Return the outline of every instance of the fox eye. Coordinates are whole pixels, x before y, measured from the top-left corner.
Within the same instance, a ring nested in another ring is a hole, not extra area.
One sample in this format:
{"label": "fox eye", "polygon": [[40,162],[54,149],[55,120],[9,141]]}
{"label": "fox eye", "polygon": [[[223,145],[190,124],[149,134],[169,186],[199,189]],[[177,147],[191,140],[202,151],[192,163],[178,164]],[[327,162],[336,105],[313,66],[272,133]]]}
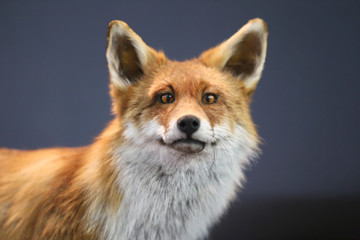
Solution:
{"label": "fox eye", "polygon": [[202,102],[205,104],[212,104],[216,103],[217,99],[218,98],[216,94],[210,93],[208,93],[204,95],[202,99]]}
{"label": "fox eye", "polygon": [[160,102],[164,104],[169,104],[174,102],[175,98],[173,94],[169,93],[165,93],[161,95],[160,96]]}

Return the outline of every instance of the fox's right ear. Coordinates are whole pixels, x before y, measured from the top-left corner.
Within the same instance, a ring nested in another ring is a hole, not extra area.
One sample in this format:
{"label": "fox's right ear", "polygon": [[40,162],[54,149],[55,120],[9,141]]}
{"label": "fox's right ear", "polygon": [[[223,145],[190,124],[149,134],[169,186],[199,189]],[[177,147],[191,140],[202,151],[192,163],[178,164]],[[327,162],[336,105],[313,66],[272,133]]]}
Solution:
{"label": "fox's right ear", "polygon": [[145,44],[141,38],[124,22],[115,20],[115,21],[110,22],[108,29],[107,40],[107,49],[106,54],[111,83],[118,89],[123,89],[137,81],[144,73],[146,69],[156,57],[157,53],[155,50]]}

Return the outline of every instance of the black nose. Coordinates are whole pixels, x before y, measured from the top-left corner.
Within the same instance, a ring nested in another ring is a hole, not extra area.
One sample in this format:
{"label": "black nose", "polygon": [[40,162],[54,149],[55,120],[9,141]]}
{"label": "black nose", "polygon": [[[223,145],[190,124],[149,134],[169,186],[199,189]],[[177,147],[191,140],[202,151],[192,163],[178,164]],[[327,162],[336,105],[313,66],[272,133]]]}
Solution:
{"label": "black nose", "polygon": [[187,136],[187,138],[191,138],[191,135],[199,129],[200,125],[200,121],[197,117],[190,115],[188,115],[183,117],[178,120],[177,125],[180,131],[184,132]]}

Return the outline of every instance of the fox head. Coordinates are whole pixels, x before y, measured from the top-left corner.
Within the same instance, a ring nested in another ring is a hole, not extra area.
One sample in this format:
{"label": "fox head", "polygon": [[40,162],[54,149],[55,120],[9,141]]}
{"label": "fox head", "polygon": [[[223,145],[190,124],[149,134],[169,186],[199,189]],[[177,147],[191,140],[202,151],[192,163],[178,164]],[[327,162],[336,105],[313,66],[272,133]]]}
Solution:
{"label": "fox head", "polygon": [[122,136],[129,145],[133,145],[159,153],[164,153],[172,159],[190,159],[213,154],[223,151],[235,158],[246,159],[256,152],[259,139],[254,125],[251,119],[249,108],[251,97],[261,76],[265,60],[267,44],[267,25],[260,19],[253,19],[227,40],[215,47],[202,53],[198,58],[182,62],[174,61],[167,59],[163,52],[159,52],[146,45],[140,37],[125,23],[121,21],[111,21],[108,30],[108,43],[106,55],[111,83],[110,86],[113,103],[113,110],[117,117]]}

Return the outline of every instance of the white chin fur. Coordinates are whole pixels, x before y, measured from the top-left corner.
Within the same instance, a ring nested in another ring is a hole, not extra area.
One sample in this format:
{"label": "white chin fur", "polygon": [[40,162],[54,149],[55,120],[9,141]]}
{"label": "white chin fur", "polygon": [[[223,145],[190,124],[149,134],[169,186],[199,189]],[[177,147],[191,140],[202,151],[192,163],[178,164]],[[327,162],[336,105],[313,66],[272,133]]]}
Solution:
{"label": "white chin fur", "polygon": [[256,156],[258,148],[254,137],[249,134],[243,127],[239,125],[236,127],[234,132],[231,132],[229,125],[226,124],[217,126],[211,128],[210,124],[206,121],[202,120],[200,129],[192,135],[193,141],[185,141],[186,137],[184,133],[180,132],[177,128],[175,122],[172,122],[166,131],[163,126],[158,123],[156,119],[150,121],[145,123],[139,127],[132,123],[127,123],[123,134],[130,144],[129,146],[137,146],[142,148],[142,151],[147,151],[150,153],[160,155],[169,155],[167,159],[178,158],[177,154],[192,153],[206,153],[211,154],[215,151],[225,151],[233,157],[248,163],[250,159]]}

